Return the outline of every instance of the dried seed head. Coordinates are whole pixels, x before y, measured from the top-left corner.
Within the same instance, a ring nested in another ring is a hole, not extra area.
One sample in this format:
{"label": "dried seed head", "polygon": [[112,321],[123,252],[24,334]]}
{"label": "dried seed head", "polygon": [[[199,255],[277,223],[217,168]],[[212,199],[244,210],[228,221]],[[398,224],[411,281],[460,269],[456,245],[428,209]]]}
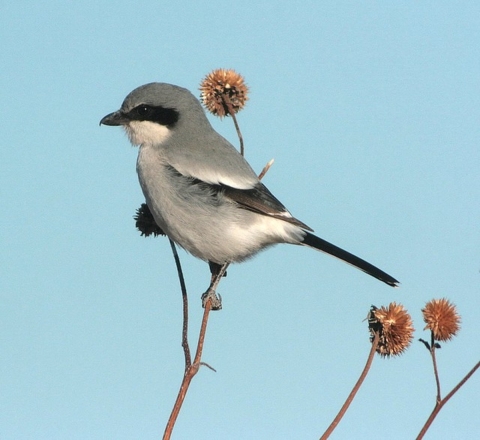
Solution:
{"label": "dried seed head", "polygon": [[373,305],[368,318],[372,343],[376,332],[379,332],[379,341],[376,352],[385,357],[402,354],[409,346],[413,338],[414,329],[411,317],[401,304],[397,304],[394,302],[387,307],[377,308]]}
{"label": "dried seed head", "polygon": [[432,331],[434,339],[438,341],[447,341],[457,334],[460,328],[461,319],[459,314],[457,313],[456,306],[444,298],[440,299],[434,299],[428,302],[422,310],[425,323],[427,324],[425,328]]}
{"label": "dried seed head", "polygon": [[141,236],[147,237],[151,235],[155,237],[159,235],[166,235],[162,229],[158,226],[150,210],[146,204],[141,204],[140,208],[138,208],[134,217],[136,224],[137,229],[141,232]]}
{"label": "dried seed head", "polygon": [[220,117],[229,116],[231,112],[236,113],[243,109],[248,98],[248,89],[241,75],[230,69],[217,69],[208,74],[203,80],[200,85],[201,97],[201,101],[209,112]]}

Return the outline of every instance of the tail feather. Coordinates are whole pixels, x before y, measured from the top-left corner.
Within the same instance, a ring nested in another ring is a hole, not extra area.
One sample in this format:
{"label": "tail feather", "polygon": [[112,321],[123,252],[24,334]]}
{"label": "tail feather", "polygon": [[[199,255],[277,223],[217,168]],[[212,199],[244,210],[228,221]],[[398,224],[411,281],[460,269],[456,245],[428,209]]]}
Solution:
{"label": "tail feather", "polygon": [[399,282],[394,278],[373,265],[358,257],[324,240],[308,232],[307,231],[302,244],[306,245],[331,255],[344,261],[352,265],[383,282],[393,287],[398,287]]}

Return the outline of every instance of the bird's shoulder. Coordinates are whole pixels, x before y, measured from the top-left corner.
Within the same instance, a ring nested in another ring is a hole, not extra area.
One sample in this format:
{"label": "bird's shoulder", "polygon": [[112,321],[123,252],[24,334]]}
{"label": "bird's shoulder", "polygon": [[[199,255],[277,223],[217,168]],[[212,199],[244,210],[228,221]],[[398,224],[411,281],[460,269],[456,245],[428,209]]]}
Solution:
{"label": "bird's shoulder", "polygon": [[228,141],[214,131],[205,135],[186,139],[172,139],[163,153],[167,162],[178,172],[183,175],[210,184],[226,185],[238,189],[253,189],[259,181],[256,174],[248,163]]}

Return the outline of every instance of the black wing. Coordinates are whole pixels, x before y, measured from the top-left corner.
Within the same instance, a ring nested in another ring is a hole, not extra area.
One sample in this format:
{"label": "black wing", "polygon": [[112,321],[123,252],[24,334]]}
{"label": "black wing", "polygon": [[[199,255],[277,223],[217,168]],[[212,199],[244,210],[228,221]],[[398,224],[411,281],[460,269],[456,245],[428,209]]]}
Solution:
{"label": "black wing", "polygon": [[257,213],[280,219],[287,222],[294,224],[308,231],[313,231],[312,229],[302,222],[292,216],[282,203],[270,192],[266,186],[259,182],[253,189],[237,189],[225,185],[221,185],[221,190],[226,197],[238,204],[241,208],[250,210]]}

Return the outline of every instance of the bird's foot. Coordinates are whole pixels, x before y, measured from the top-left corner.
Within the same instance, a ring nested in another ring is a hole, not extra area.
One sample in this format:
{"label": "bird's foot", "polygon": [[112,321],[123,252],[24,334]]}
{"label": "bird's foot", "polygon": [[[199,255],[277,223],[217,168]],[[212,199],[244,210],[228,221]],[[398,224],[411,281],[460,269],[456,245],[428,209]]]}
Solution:
{"label": "bird's foot", "polygon": [[201,296],[202,302],[202,306],[204,309],[209,299],[211,302],[211,309],[212,311],[221,310],[222,308],[222,300],[221,295],[216,293],[214,289],[209,289]]}

